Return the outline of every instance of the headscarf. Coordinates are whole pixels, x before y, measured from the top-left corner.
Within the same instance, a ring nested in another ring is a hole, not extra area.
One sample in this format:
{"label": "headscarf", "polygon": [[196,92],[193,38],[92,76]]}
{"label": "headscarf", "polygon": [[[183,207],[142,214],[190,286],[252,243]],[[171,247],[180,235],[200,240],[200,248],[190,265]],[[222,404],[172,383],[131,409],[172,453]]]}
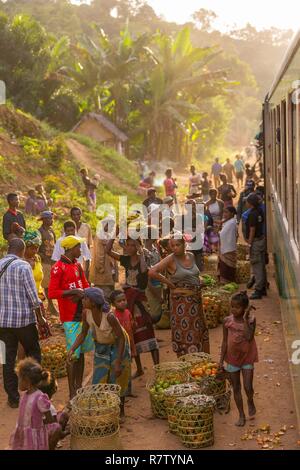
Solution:
{"label": "headscarf", "polygon": [[101,307],[103,312],[108,313],[110,310],[110,305],[106,302],[103,290],[99,288],[93,287],[88,288],[84,289],[84,295],[94,303],[98,306]]}
{"label": "headscarf", "polygon": [[78,237],[74,236],[68,236],[62,240],[60,244],[62,245],[60,246],[66,250],[69,250],[82,243],[86,240],[83,238]]}
{"label": "headscarf", "polygon": [[40,232],[36,230],[26,230],[23,238],[26,246],[39,246],[42,244],[42,240]]}

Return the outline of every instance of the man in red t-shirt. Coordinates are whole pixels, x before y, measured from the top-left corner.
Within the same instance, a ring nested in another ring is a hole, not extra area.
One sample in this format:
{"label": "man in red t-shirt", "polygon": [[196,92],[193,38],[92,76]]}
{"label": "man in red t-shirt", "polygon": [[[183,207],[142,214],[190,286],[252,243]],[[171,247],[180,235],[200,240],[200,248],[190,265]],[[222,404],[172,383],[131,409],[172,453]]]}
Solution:
{"label": "man in red t-shirt", "polygon": [[[81,255],[81,250],[80,246],[84,239],[73,236],[67,236],[61,243],[62,248],[64,248],[65,254],[61,256],[61,259],[54,264],[51,270],[50,280],[48,293],[50,299],[57,299],[59,308],[60,318],[65,330],[67,350],[72,346],[77,337],[81,333],[82,323],[82,307],[83,289],[88,288],[89,284],[85,276],[83,269],[77,260]],[[81,347],[76,350],[76,360],[68,363],[67,366],[70,398],[74,397],[77,389],[82,387],[83,374],[84,370],[84,353],[93,350],[94,344],[90,333]]]}

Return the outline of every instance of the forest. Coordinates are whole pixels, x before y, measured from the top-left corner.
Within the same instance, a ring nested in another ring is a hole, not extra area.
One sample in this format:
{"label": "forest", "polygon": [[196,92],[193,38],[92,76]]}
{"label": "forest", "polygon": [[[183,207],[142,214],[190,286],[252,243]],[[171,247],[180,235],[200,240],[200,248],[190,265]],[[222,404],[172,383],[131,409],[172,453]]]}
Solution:
{"label": "forest", "polygon": [[238,149],[254,139],[261,116],[261,104],[293,32],[274,29],[259,31],[249,24],[244,28],[223,33],[214,29],[213,23],[216,16],[214,12],[202,9],[196,11],[188,24],[178,25],[159,18],[145,0],[93,0],[89,3],[79,2],[73,3],[69,0],[0,0],[0,79],[6,83],[8,102],[61,131],[70,131],[83,114],[90,111],[103,113],[129,136],[128,158],[137,159],[147,154],[157,161],[165,160],[189,162],[193,159],[211,158],[222,149]]}

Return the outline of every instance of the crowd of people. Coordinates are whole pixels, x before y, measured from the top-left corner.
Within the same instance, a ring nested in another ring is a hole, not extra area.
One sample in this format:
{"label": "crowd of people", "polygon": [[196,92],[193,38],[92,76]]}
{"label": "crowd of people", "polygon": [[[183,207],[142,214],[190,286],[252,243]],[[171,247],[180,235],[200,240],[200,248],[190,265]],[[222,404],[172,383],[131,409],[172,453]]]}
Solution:
{"label": "crowd of people", "polygon": [[[155,171],[146,175],[141,185],[146,213],[141,223],[141,213],[135,214],[133,219],[139,224],[140,236],[121,239],[118,224],[113,225],[109,215],[101,221],[103,237],[93,236],[91,227],[83,221],[81,207],[71,207],[69,220],[63,224],[63,233],[58,234],[53,231],[54,214],[49,208],[49,201],[41,185],[37,196],[32,190],[26,202],[26,213],[38,217],[41,224],[38,230],[29,230],[23,213],[19,211],[19,196],[13,192],[7,195],[8,209],[3,218],[3,234],[8,244],[7,254],[0,260],[0,339],[6,346],[6,362],[3,366],[3,381],[10,408],[20,408],[18,424],[12,440],[12,448],[54,448],[59,439],[66,435],[66,413],[59,417],[50,401],[57,388],[55,378],[41,368],[40,340],[51,335],[46,315],[58,315],[64,332],[68,354],[67,368],[70,400],[82,386],[85,365],[84,354],[94,350],[94,367],[92,383],[118,383],[121,388],[121,413],[124,414],[125,396],[133,396],[131,380],[144,374],[142,355],[150,352],[154,366],[160,359],[156,332],[163,315],[169,315],[173,351],[178,357],[189,353],[210,351],[209,334],[203,314],[201,294],[201,273],[204,268],[204,255],[214,253],[219,257],[218,274],[221,284],[235,281],[236,272],[238,228],[241,223],[244,240],[248,244],[252,274],[248,287],[256,286],[250,299],[261,299],[267,292],[264,187],[257,185],[252,173],[250,178],[241,157],[237,156],[233,166],[229,160],[222,166],[217,158],[212,167],[210,177],[207,172],[197,173],[195,166],[191,166],[184,211],[180,210],[177,181],[171,168],[166,169],[163,185],[165,194],[160,198],[154,185]],[[250,415],[255,413],[252,384],[254,363],[257,359],[254,336],[255,321],[250,314],[249,298],[246,293],[239,293],[232,301],[232,311],[224,323],[224,335],[220,367],[227,361],[227,371],[232,375],[235,398],[240,414],[238,425],[245,425],[245,416],[239,390],[241,369],[247,394]],[[85,187],[88,207],[92,211],[96,205],[95,186],[85,172],[82,176]],[[196,231],[200,225],[203,229],[196,248],[192,248]],[[124,267],[125,280],[119,278],[119,267]],[[235,178],[237,188],[243,185],[244,189],[239,195],[233,184]],[[131,361],[136,365],[135,374],[131,374]],[[191,214],[190,220],[184,217],[189,209]],[[236,342],[239,330],[239,346]],[[20,402],[20,391],[24,393]],[[181,232],[177,229],[180,221]]]}

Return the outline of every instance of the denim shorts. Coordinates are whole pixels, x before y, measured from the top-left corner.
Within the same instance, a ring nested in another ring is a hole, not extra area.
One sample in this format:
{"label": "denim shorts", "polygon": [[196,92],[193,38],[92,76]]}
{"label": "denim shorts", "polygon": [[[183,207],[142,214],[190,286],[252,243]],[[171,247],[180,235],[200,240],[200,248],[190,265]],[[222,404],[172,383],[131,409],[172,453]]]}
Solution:
{"label": "denim shorts", "polygon": [[237,371],[244,370],[250,370],[254,369],[254,365],[252,364],[246,364],[240,367],[234,366],[230,364],[228,364],[225,366],[225,370],[230,373],[239,372]]}

